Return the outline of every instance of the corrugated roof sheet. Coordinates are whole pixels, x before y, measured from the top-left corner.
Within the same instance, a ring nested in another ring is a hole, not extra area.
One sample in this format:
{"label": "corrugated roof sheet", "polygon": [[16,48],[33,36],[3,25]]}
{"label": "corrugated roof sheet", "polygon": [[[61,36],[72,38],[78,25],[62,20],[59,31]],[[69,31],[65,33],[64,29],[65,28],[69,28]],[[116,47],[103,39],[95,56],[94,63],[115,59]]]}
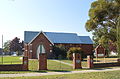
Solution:
{"label": "corrugated roof sheet", "polygon": [[63,33],[49,32],[44,32],[49,39],[50,40],[54,43],[73,43],[77,44],[82,43],[79,39],[80,38],[76,35],[78,34],[72,33]]}
{"label": "corrugated roof sheet", "polygon": [[89,36],[78,36],[79,38],[83,43],[84,44],[93,44],[93,42]]}
{"label": "corrugated roof sheet", "polygon": [[[81,44],[93,44],[91,38],[90,40],[89,36],[85,37],[87,36],[82,36],[78,37],[76,33],[65,33],[51,32],[44,32],[44,33],[52,43],[68,43]],[[29,31],[25,31],[24,34],[24,41],[25,43],[29,43],[36,35],[38,35],[39,32]]]}
{"label": "corrugated roof sheet", "polygon": [[29,31],[24,31],[24,41],[25,43],[29,43],[39,32]]}

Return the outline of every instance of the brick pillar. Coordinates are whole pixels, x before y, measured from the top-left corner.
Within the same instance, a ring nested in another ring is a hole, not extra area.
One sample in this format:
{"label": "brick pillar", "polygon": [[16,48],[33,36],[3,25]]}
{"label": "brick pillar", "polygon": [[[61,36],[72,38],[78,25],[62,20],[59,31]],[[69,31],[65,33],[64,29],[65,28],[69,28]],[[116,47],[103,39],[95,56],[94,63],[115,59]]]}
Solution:
{"label": "brick pillar", "polygon": [[88,68],[93,68],[94,67],[93,62],[93,57],[89,55],[87,57],[87,64]]}
{"label": "brick pillar", "polygon": [[117,59],[117,60],[120,65],[120,59]]}
{"label": "brick pillar", "polygon": [[39,55],[39,70],[47,70],[47,55],[44,53],[40,54]]}
{"label": "brick pillar", "polygon": [[23,70],[29,70],[28,67],[28,57],[23,57]]}
{"label": "brick pillar", "polygon": [[73,69],[81,69],[82,68],[81,65],[81,55],[77,53],[73,53]]}

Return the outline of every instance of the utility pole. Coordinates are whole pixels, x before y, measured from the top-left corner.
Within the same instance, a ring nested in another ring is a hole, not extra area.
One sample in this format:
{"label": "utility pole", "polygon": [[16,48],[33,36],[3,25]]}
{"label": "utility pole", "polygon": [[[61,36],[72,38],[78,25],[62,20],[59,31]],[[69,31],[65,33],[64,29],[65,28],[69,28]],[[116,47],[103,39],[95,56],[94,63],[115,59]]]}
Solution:
{"label": "utility pole", "polygon": [[2,65],[3,63],[3,34],[2,36]]}

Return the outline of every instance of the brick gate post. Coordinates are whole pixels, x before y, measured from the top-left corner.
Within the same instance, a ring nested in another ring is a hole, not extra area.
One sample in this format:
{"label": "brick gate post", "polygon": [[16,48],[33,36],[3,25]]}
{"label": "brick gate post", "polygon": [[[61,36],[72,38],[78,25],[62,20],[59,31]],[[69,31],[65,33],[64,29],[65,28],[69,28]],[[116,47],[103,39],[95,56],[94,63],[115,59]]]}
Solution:
{"label": "brick gate post", "polygon": [[39,64],[38,67],[39,65],[39,70],[47,70],[47,55],[45,53],[41,53],[40,55],[39,53]]}
{"label": "brick gate post", "polygon": [[120,59],[117,59],[117,61],[120,65]]}
{"label": "brick gate post", "polygon": [[93,62],[93,57],[89,55],[87,57],[87,64],[88,68],[93,68],[94,67]]}
{"label": "brick gate post", "polygon": [[28,67],[28,57],[23,57],[23,70],[29,70]]}
{"label": "brick gate post", "polygon": [[81,65],[81,55],[77,53],[73,53],[73,69],[81,69],[82,68]]}

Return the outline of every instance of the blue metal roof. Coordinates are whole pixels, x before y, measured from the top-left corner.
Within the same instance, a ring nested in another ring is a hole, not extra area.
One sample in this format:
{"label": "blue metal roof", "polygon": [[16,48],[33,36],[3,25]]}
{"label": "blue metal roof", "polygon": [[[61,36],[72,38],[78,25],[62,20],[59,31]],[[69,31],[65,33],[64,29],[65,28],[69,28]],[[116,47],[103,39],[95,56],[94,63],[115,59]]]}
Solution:
{"label": "blue metal roof", "polygon": [[79,36],[79,38],[83,43],[84,44],[93,44],[93,42],[89,36]]}
{"label": "blue metal roof", "polygon": [[71,43],[78,44],[82,43],[79,39],[79,38],[76,33],[63,33],[49,32],[44,32],[49,39],[50,40],[54,43]]}
{"label": "blue metal roof", "polygon": [[[82,36],[78,37],[76,33],[65,33],[51,32],[43,32],[52,43],[69,43],[73,44],[71,43],[76,44],[93,44],[91,38],[90,40],[89,36],[85,37],[87,36]],[[35,36],[36,38],[36,35],[39,35],[37,34],[41,32],[27,31],[25,31],[24,34],[24,41],[25,43],[29,43],[30,41],[34,39]]]}
{"label": "blue metal roof", "polygon": [[24,41],[25,43],[29,43],[39,32],[29,31],[24,31]]}

